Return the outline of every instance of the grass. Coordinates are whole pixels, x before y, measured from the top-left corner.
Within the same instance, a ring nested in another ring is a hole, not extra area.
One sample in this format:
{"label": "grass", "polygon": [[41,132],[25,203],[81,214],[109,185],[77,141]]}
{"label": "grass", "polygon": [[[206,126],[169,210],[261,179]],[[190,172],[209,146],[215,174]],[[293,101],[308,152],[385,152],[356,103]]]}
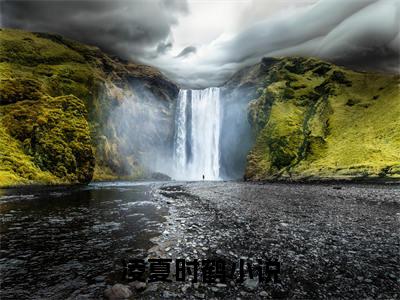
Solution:
{"label": "grass", "polygon": [[251,103],[249,113],[253,126],[257,132],[257,139],[254,148],[248,156],[247,179],[260,180],[275,178],[286,178],[299,179],[312,177],[320,178],[386,177],[395,178],[400,177],[400,109],[399,76],[382,74],[360,73],[348,70],[311,58],[285,58],[276,63],[264,79],[265,87],[260,97]]}
{"label": "grass", "polygon": [[[87,182],[93,179],[139,178],[147,172],[138,163],[133,154],[121,156],[116,145],[123,143],[108,120],[109,112],[123,101],[122,90],[138,96],[147,94],[132,87],[132,82],[146,82],[141,87],[150,87],[150,92],[162,99],[171,100],[177,92],[176,87],[151,67],[125,63],[106,55],[96,48],[65,39],[61,36],[8,29],[0,29],[0,186],[39,182],[44,183],[64,183]],[[245,81],[261,80],[265,86],[257,91],[258,98],[251,103],[248,115],[257,134],[256,144],[248,157],[246,178],[256,180],[287,177],[294,178],[323,177],[400,177],[400,113],[399,76],[353,72],[316,59],[294,58],[262,60],[269,65],[266,73],[264,68],[251,69]]]}
{"label": "grass", "polygon": [[165,79],[160,72],[151,67],[129,63],[107,55],[97,48],[79,43],[54,34],[36,33],[4,28],[0,30],[0,124],[2,137],[0,141],[0,186],[39,182],[44,183],[85,183],[93,179],[112,179],[141,176],[143,169],[137,162],[133,154],[121,154],[115,145],[124,143],[109,120],[110,112],[125,100],[124,90],[130,95],[146,98],[148,93],[170,102],[178,93],[176,85]]}
{"label": "grass", "polygon": [[35,182],[39,182],[47,184],[50,183],[61,183],[61,180],[49,172],[41,170],[40,168],[33,163],[32,158],[23,151],[22,143],[19,142],[9,135],[4,127],[0,125],[0,187],[5,187],[20,184],[26,184]]}
{"label": "grass", "polygon": [[[92,177],[94,165],[94,156],[91,143],[89,126],[86,116],[86,109],[82,101],[71,95],[56,97],[44,97],[38,100],[26,100],[0,107],[0,111],[3,116],[1,120],[2,134],[2,142],[0,162],[2,166],[9,165],[9,167],[4,169],[12,170],[12,174],[18,175],[19,177],[42,182],[63,182],[68,183],[89,182]],[[11,159],[16,148],[19,155]],[[44,177],[41,175],[49,174],[53,175]],[[19,166],[18,162],[24,163]]]}
{"label": "grass", "polygon": [[88,182],[92,179],[95,160],[87,107],[89,103],[96,103],[97,82],[100,72],[80,53],[75,49],[85,49],[85,47],[78,48],[78,44],[68,44],[41,35],[18,30],[1,29],[0,34],[0,124],[1,131],[0,148],[0,186],[7,186],[19,184],[44,183],[48,184]]}

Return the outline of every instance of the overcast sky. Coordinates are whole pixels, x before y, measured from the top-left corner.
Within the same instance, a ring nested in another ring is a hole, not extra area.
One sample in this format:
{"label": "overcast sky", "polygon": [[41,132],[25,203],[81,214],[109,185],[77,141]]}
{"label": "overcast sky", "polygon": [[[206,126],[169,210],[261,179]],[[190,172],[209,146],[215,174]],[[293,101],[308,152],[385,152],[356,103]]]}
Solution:
{"label": "overcast sky", "polygon": [[55,32],[83,42],[96,45],[106,51],[119,56],[158,67],[184,87],[203,87],[219,85],[241,67],[258,62],[262,56],[280,56],[291,55],[316,56],[340,64],[359,69],[398,72],[400,51],[400,0],[109,0],[87,0],[83,1],[71,0],[51,0],[9,1],[1,0],[0,21],[2,27],[22,28],[33,31]]}

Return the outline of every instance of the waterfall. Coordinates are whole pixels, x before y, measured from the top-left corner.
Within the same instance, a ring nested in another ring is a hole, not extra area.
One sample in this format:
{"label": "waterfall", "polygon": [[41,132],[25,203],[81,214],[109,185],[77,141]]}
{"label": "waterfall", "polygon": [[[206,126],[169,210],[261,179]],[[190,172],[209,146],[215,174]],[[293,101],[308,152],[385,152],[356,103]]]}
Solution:
{"label": "waterfall", "polygon": [[187,90],[182,90],[179,92],[176,113],[175,129],[174,150],[174,155],[175,167],[177,170],[185,167],[187,158],[186,153],[186,118],[187,94]]}
{"label": "waterfall", "polygon": [[175,179],[186,180],[201,180],[204,174],[206,180],[216,180],[220,179],[220,151],[219,147],[221,115],[220,98],[220,89],[214,87],[201,90],[181,90],[179,93],[176,111],[174,149],[174,156],[175,168],[174,175]]}

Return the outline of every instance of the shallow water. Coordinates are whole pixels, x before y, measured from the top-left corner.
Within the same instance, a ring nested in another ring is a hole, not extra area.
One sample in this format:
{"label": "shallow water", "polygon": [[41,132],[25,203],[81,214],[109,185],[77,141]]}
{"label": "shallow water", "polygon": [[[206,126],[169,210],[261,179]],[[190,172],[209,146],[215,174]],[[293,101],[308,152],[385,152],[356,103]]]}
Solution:
{"label": "shallow water", "polygon": [[1,289],[1,299],[41,299],[45,298],[60,299],[73,298],[79,294],[98,298],[103,292],[107,284],[121,279],[121,259],[125,257],[144,257],[148,248],[152,246],[150,239],[158,234],[159,225],[167,211],[158,205],[152,195],[152,183],[124,183],[116,182],[77,187],[60,187],[56,188],[38,187],[19,189],[0,190],[1,251],[0,255]]}

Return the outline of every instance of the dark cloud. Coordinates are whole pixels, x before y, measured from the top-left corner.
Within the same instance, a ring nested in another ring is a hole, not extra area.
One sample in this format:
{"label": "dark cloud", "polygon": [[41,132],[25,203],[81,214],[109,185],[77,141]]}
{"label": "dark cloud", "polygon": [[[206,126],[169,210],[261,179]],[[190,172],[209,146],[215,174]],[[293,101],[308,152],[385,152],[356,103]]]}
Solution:
{"label": "dark cloud", "polygon": [[47,0],[17,1],[1,0],[1,26],[22,28],[33,31],[55,32],[90,44],[94,44],[109,52],[119,55],[125,58],[137,59],[160,68],[169,76],[186,87],[202,87],[219,85],[241,67],[256,63],[264,56],[278,56],[297,55],[318,57],[332,62],[359,69],[371,69],[383,71],[398,72],[400,61],[400,0],[321,0],[312,5],[297,7],[284,13],[271,14],[265,19],[253,24],[251,20],[260,20],[257,7],[264,7],[269,4],[267,0],[253,0],[253,7],[246,11],[246,25],[227,37],[222,37],[207,45],[196,44],[197,48],[190,46],[185,48],[177,55],[172,51],[174,38],[171,33],[171,27],[177,24],[181,16],[189,12],[188,2],[181,0],[121,0],[107,1],[95,0],[73,1],[60,0],[56,1]]}
{"label": "dark cloud", "polygon": [[179,67],[162,60],[158,65],[186,87],[200,87],[220,85],[239,68],[256,63],[264,56],[307,56],[318,57],[334,63],[360,70],[373,70],[387,72],[399,72],[400,64],[400,0],[320,0],[313,6],[295,11],[289,14],[283,14],[274,16],[245,28],[228,39],[217,40],[202,49],[191,62],[187,60]]}
{"label": "dark cloud", "polygon": [[189,12],[188,3],[184,0],[163,0],[162,3],[167,9],[174,11],[179,11],[183,13],[187,13]]}
{"label": "dark cloud", "polygon": [[188,46],[184,48],[176,57],[177,58],[184,58],[190,55],[191,54],[192,54],[196,53],[197,49],[196,47],[192,46]]}
{"label": "dark cloud", "polygon": [[12,1],[6,0],[1,2],[1,25],[5,27],[20,28],[35,31],[42,31],[58,33],[83,42],[96,45],[109,52],[128,58],[135,57],[139,58],[153,55],[152,51],[166,50],[170,42],[168,42],[172,26],[177,23],[179,15],[188,13],[188,7],[185,0],[153,0],[149,1],[141,0],[115,0],[111,1],[101,0],[92,0],[74,1],[62,0],[54,1],[50,0]]}
{"label": "dark cloud", "polygon": [[168,52],[170,49],[171,51],[172,46],[172,42],[166,42],[168,43],[162,42],[161,41],[158,45],[156,50],[157,54],[164,54]]}
{"label": "dark cloud", "polygon": [[379,1],[371,0],[325,0],[319,2],[308,10],[288,17],[283,17],[267,20],[254,25],[241,32],[232,39],[218,45],[219,54],[215,55],[213,59],[220,64],[233,63],[239,63],[252,58],[258,58],[264,55],[308,55],[317,56],[339,62],[355,62],[360,61],[366,63],[366,58],[374,56],[379,60],[387,56],[389,58],[395,54],[399,54],[398,47],[391,46],[391,42],[395,39],[399,32],[399,14],[400,0],[383,0]]}

